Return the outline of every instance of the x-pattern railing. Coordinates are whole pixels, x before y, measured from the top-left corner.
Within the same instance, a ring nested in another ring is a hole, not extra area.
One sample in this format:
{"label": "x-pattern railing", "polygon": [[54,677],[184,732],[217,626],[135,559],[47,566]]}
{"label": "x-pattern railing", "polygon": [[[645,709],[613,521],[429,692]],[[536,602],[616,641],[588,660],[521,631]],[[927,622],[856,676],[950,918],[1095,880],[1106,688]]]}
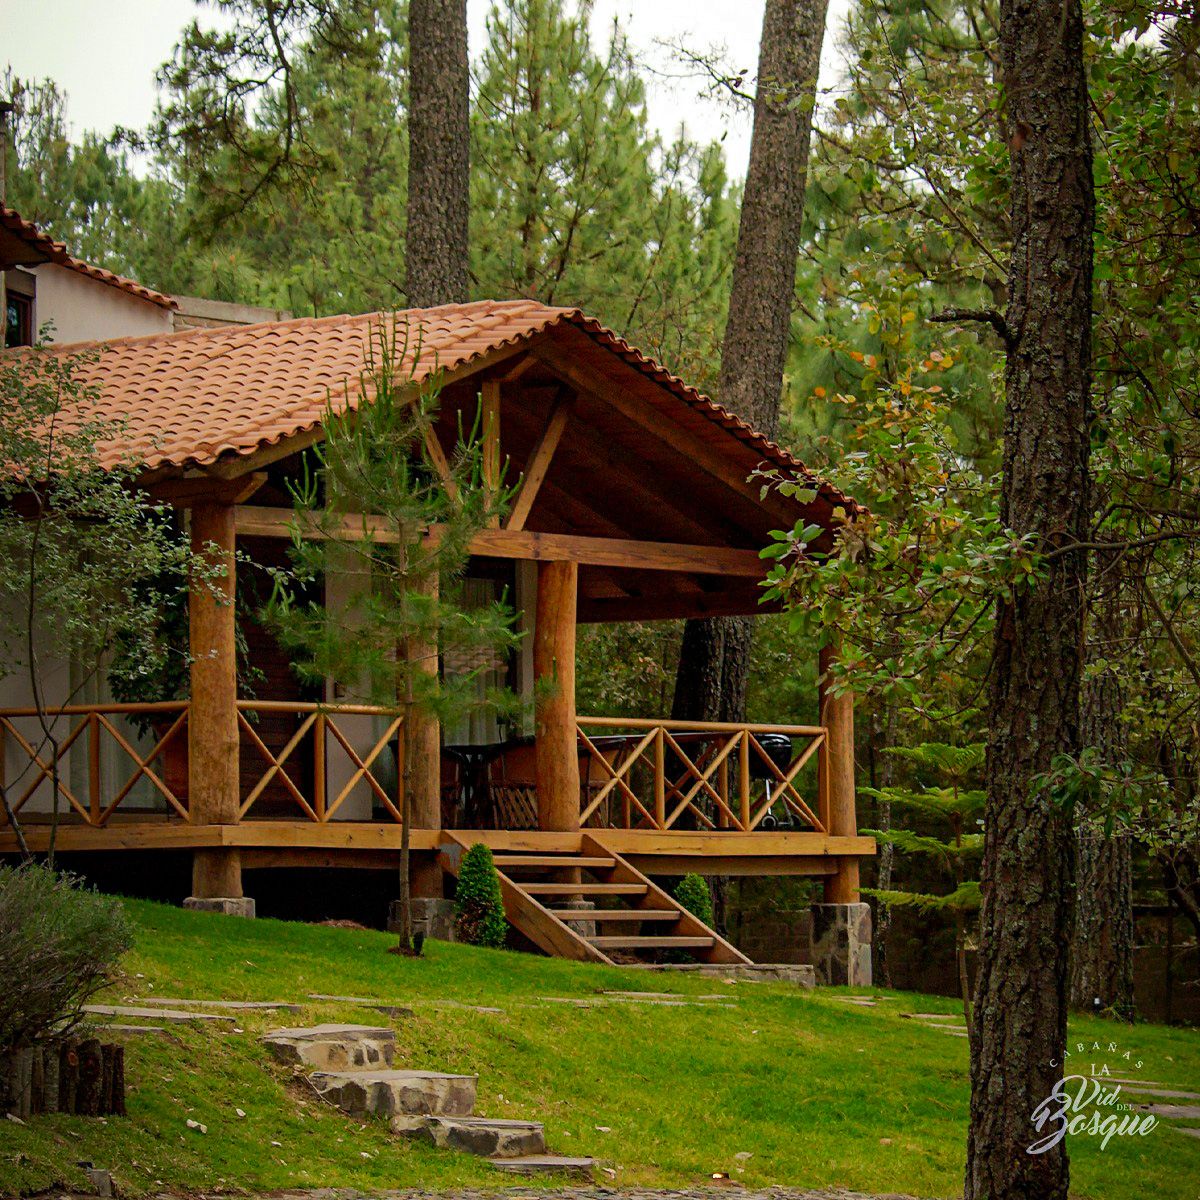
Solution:
{"label": "x-pattern railing", "polygon": [[[54,787],[56,773],[59,797],[88,825],[104,826],[141,779],[145,779],[180,817],[188,818],[187,799],[176,794],[153,765],[185,732],[189,710],[188,701],[154,703],[115,703],[104,705],[67,705],[44,714],[54,739],[44,733],[35,708],[9,708],[0,710],[0,781],[5,786],[13,812],[18,815],[40,787]],[[102,742],[113,743],[119,754],[133,763],[133,771],[107,799],[101,772]],[[118,716],[150,722],[157,717],[159,726],[169,722],[147,754],[141,753],[113,722]],[[82,800],[69,781],[70,751],[82,740],[87,756],[86,794]],[[10,744],[19,752],[14,756],[9,753]],[[0,824],[8,819],[1,813]]]}
{"label": "x-pattern railing", "polygon": [[[773,811],[820,833],[827,830],[825,797],[827,738],[823,727],[580,717],[576,723],[587,784],[581,802],[581,824],[634,829],[667,830],[691,825],[700,830],[756,831]],[[797,785],[798,776],[815,757],[818,763],[817,810],[812,808]],[[764,735],[783,735],[789,748],[788,760],[782,766],[763,744]]]}
{"label": "x-pattern railing", "polygon": [[[239,820],[243,819],[276,781],[309,821],[323,823],[331,819],[358,785],[363,782],[397,823],[402,819],[396,798],[390,795],[371,769],[403,724],[403,715],[393,709],[368,705],[342,704],[327,706],[311,703],[243,700],[238,702],[238,723],[248,742],[266,764],[264,771],[240,801]],[[294,714],[302,719],[283,747],[276,752],[265,743],[257,731],[251,717],[271,713]],[[346,716],[384,717],[385,729],[365,754],[360,754],[337,721]],[[327,797],[328,755],[331,741],[345,754],[354,770],[333,799]],[[307,738],[311,740],[312,768],[301,775],[294,767],[295,753]]]}

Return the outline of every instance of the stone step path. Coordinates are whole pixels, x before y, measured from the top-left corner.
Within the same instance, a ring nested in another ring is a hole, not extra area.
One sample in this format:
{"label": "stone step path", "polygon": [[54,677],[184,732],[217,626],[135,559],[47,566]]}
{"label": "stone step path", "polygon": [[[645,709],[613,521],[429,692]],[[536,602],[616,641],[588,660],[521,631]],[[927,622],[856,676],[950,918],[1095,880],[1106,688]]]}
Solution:
{"label": "stone step path", "polygon": [[403,1136],[426,1141],[440,1148],[451,1149],[486,1157],[508,1159],[544,1155],[546,1150],[544,1127],[541,1122],[510,1119],[493,1119],[471,1116],[425,1116],[412,1118],[396,1117],[391,1122],[392,1131]]}
{"label": "stone step path", "polygon": [[372,1009],[392,1018],[409,1018],[415,1015],[412,1008],[389,1001],[377,998],[336,995],[316,993],[309,993],[309,999],[317,1002],[343,1004]]}
{"label": "stone step path", "polygon": [[277,1060],[295,1068],[309,1068],[306,1078],[319,1096],[357,1120],[372,1116],[387,1119],[392,1133],[437,1146],[483,1156],[500,1169],[533,1173],[562,1170],[591,1172],[593,1159],[547,1155],[543,1124],[537,1121],[487,1118],[475,1115],[478,1076],[394,1068],[395,1034],[389,1027],[325,1024],[309,1027],[276,1029],[259,1039]]}
{"label": "stone step path", "polygon": [[326,1071],[338,1071],[353,1068],[390,1067],[394,1058],[395,1034],[390,1028],[345,1024],[322,1024],[310,1027],[277,1029],[269,1032],[261,1039],[277,1060],[289,1065],[302,1065]]}
{"label": "stone step path", "polygon": [[155,996],[137,998],[136,1004],[146,1006],[161,1006],[179,1009],[212,1008],[234,1011],[286,1011],[296,1013],[303,1011],[303,1006],[297,1003],[284,1001],[240,1001],[236,1000],[168,998]]}
{"label": "stone step path", "polygon": [[83,1011],[94,1016],[132,1018],[136,1020],[161,1021],[178,1024],[191,1023],[232,1027],[237,1024],[234,1016],[221,1013],[193,1012],[148,1006],[134,1006],[99,1004],[83,1005]]}
{"label": "stone step path", "polygon": [[473,1113],[476,1095],[477,1077],[416,1070],[394,1069],[361,1069],[313,1072],[309,1077],[318,1094],[350,1115],[360,1117],[372,1115],[379,1117],[449,1115],[466,1117]]}
{"label": "stone step path", "polygon": [[530,1175],[549,1173],[568,1173],[585,1175],[590,1177],[596,1163],[592,1158],[552,1155],[537,1155],[505,1159],[493,1159],[492,1163],[500,1171],[511,1174]]}

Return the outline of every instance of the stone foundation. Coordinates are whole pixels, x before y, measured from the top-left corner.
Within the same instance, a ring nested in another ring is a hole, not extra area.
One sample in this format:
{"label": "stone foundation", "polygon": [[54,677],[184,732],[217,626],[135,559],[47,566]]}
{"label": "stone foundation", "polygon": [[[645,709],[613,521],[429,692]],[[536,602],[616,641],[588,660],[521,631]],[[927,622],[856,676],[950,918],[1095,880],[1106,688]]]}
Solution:
{"label": "stone foundation", "polygon": [[[421,897],[414,897],[411,902],[413,930],[414,936],[421,933],[425,938],[451,942],[456,940],[454,921],[455,916],[454,901],[446,899]],[[390,904],[387,928],[389,932],[398,932],[400,920],[400,901],[394,900]]]}
{"label": "stone foundation", "polygon": [[870,905],[860,902],[849,904],[814,904],[811,908],[813,966],[818,985],[833,986],[872,986],[872,961],[871,950],[872,932]]}
{"label": "stone foundation", "polygon": [[254,918],[256,914],[255,899],[248,897],[187,897],[183,902],[183,908],[195,911],[220,913],[226,915]]}
{"label": "stone foundation", "polygon": [[[572,921],[568,924],[572,930],[585,939],[597,936],[597,921]],[[586,900],[581,897],[576,897],[567,901],[562,907],[573,911],[586,912],[594,911],[596,907],[594,902]],[[621,932],[619,929],[613,932]]]}

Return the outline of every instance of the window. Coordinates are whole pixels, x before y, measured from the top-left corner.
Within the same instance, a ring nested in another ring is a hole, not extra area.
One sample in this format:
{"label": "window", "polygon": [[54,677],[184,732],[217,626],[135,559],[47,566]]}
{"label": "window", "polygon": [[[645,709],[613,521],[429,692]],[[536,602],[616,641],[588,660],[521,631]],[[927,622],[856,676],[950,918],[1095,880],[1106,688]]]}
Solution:
{"label": "window", "polygon": [[32,345],[33,303],[31,297],[8,291],[6,291],[5,349]]}

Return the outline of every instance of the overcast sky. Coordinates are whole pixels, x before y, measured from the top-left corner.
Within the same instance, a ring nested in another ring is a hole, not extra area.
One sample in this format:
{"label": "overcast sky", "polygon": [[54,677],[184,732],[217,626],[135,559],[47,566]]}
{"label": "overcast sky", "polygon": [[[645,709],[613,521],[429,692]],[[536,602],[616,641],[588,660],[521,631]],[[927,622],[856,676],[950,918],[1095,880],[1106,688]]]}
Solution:
{"label": "overcast sky", "polygon": [[[68,94],[68,114],[74,133],[89,128],[107,133],[115,125],[139,128],[149,119],[156,99],[154,72],[170,54],[182,28],[200,8],[193,0],[0,0],[0,59],[22,78],[52,78]],[[750,119],[705,96],[698,80],[680,77],[682,69],[659,44],[682,39],[691,49],[726,49],[731,65],[754,74],[763,0],[595,0],[593,30],[603,38],[615,17],[620,20],[640,61],[652,71],[649,117],[665,138],[673,135],[683,121],[697,141],[723,137],[731,172],[742,175],[748,155]],[[839,31],[849,0],[832,0],[820,85],[833,86],[840,75]],[[482,45],[489,0],[468,0],[472,54]]]}

